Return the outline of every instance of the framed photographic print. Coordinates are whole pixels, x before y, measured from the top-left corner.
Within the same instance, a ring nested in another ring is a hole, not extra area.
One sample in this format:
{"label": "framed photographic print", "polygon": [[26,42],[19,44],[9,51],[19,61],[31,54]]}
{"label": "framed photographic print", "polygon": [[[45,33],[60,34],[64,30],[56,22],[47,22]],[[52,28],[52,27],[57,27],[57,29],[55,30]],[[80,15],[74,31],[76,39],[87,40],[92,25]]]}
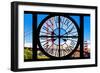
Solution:
{"label": "framed photographic print", "polygon": [[22,2],[12,2],[11,5],[11,70],[14,71],[25,71],[36,70],[55,69],[69,68],[84,67],[88,67],[97,66],[97,7],[95,6],[88,6],[74,5],[54,4],[42,3]]}

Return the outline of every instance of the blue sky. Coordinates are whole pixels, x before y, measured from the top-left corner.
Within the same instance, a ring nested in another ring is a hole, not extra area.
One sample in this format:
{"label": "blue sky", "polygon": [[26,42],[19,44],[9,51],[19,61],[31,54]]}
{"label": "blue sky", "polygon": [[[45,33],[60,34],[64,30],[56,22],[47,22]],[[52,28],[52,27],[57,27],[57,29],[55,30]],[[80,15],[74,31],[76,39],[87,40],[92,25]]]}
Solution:
{"label": "blue sky", "polygon": [[24,42],[28,43],[32,43],[32,22],[33,22],[32,18],[32,14],[24,14]]}
{"label": "blue sky", "polygon": [[[25,39],[24,37],[25,41],[24,42],[28,43],[32,43],[32,24],[34,21],[32,18],[32,14],[24,14],[24,35]],[[84,41],[89,40],[90,40],[90,16],[84,16]],[[49,15],[46,14],[39,14],[37,18],[38,18],[37,25],[38,26],[43,19],[47,16]],[[80,17],[78,16],[69,16],[72,18],[77,22],[78,26],[80,25]]]}
{"label": "blue sky", "polygon": [[90,16],[84,16],[84,38],[85,36],[84,40],[87,41],[85,40],[90,40]]}

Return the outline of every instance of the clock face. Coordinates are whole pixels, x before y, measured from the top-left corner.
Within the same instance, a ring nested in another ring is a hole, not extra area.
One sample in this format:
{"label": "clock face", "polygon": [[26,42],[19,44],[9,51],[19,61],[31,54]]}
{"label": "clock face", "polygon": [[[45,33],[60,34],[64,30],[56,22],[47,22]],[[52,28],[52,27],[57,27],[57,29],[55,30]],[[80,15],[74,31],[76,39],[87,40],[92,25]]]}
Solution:
{"label": "clock face", "polygon": [[61,58],[64,57],[71,55],[78,47],[79,43],[79,28],[77,24],[76,24],[74,20],[69,17],[63,16],[49,16],[43,20],[39,27],[39,33],[38,31],[39,35],[39,44],[41,48],[42,51],[47,55],[51,57]]}

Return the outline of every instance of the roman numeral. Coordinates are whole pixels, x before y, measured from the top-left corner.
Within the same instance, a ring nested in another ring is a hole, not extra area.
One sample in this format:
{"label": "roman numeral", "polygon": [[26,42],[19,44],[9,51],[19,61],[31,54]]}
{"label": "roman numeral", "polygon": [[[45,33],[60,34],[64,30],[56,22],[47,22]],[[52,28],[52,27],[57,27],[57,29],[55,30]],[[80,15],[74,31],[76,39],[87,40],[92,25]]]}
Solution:
{"label": "roman numeral", "polygon": [[71,46],[70,46],[66,47],[67,54],[68,53],[69,53],[73,50]]}
{"label": "roman numeral", "polygon": [[43,26],[42,28],[47,31],[49,30],[48,27]]}

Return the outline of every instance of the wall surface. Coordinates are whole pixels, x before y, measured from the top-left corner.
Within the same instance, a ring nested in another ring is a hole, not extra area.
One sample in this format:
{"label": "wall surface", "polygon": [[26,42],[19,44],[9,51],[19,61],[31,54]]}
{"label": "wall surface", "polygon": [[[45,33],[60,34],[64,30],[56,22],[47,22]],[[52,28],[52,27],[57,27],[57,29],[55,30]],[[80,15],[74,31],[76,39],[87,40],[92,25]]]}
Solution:
{"label": "wall surface", "polygon": [[[11,21],[10,2],[15,1],[15,0],[1,0],[0,3],[0,73],[11,73],[10,68],[10,56],[11,52],[10,47],[11,43],[10,45],[10,33],[11,35],[10,31],[11,27],[10,28],[11,24],[10,26]],[[98,13],[100,13],[100,0],[21,0],[19,1],[23,1],[38,2],[53,3],[69,4],[80,5],[87,5],[98,6]],[[47,73],[56,73],[54,72],[58,73],[56,72],[60,73],[62,72],[65,73],[75,73],[73,72],[77,73],[81,73],[79,72],[84,73],[95,73],[93,72],[98,73],[100,73],[100,65],[98,65],[98,67],[82,68],[65,69],[50,70],[38,71],[34,71],[37,73],[41,73],[39,72],[44,73],[44,72]],[[98,14],[98,28],[100,28],[100,24],[99,26],[100,20],[99,22],[100,16],[99,18],[100,14]],[[98,56],[100,55],[100,46],[98,46]],[[98,62],[99,62],[98,64],[100,64],[100,63],[99,60],[100,62],[100,57],[98,57]],[[98,38],[98,43],[100,43],[100,38]],[[98,34],[98,37],[100,37],[100,34]],[[30,73],[33,73],[31,70]],[[97,30],[100,31],[100,29]],[[19,0],[16,0],[17,1]]]}

